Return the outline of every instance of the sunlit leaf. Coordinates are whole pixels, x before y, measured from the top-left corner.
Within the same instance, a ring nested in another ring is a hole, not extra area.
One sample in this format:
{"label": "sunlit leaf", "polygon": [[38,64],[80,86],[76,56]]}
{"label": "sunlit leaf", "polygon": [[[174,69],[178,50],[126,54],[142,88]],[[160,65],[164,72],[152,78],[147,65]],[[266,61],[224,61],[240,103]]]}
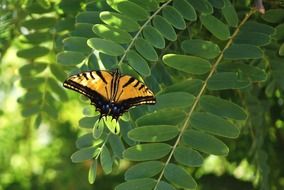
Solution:
{"label": "sunlit leaf", "polygon": [[91,48],[95,49],[100,52],[107,54],[107,55],[116,56],[122,55],[124,52],[124,48],[118,44],[112,41],[98,38],[92,38],[88,40],[87,43]]}
{"label": "sunlit leaf", "polygon": [[204,74],[209,71],[211,66],[209,62],[209,61],[206,60],[198,57],[185,55],[172,54],[168,54],[163,56],[163,62],[167,65],[180,71],[183,71],[188,73],[197,74]]}
{"label": "sunlit leaf", "polygon": [[119,12],[123,15],[126,15],[133,19],[138,20],[144,20],[148,18],[149,16],[149,14],[144,8],[137,4],[129,1],[127,0],[107,0],[107,2],[111,7]]}
{"label": "sunlit leaf", "polygon": [[111,26],[125,30],[129,32],[133,32],[138,30],[140,26],[139,25],[138,23],[131,18],[124,15],[113,12],[105,11],[104,11],[100,13],[100,19],[105,23]]}
{"label": "sunlit leaf", "polygon": [[93,29],[94,33],[101,37],[106,39],[109,40],[119,43],[123,44],[128,43],[132,40],[132,36],[127,32],[124,30],[117,28],[116,28],[112,26],[101,24],[97,24],[93,26]]}

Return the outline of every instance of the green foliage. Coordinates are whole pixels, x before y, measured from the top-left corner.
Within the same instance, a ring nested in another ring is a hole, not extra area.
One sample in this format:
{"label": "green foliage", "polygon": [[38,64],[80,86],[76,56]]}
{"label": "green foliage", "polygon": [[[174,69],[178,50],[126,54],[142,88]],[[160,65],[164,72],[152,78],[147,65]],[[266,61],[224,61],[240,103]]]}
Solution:
{"label": "green foliage", "polygon": [[[72,163],[84,162],[89,169],[88,182],[98,184],[102,175],[117,174],[124,175],[125,181],[119,179],[112,188],[118,190],[149,190],[204,189],[206,185],[198,187],[196,180],[206,176],[206,172],[203,168],[212,155],[225,156],[230,167],[223,166],[222,171],[233,175],[232,168],[240,166],[244,160],[248,162],[257,179],[245,179],[259,189],[282,188],[279,171],[273,171],[269,155],[274,147],[276,139],[283,137],[283,114],[281,110],[284,85],[283,47],[284,31],[283,23],[284,15],[283,7],[276,5],[262,16],[247,5],[227,0],[204,0],[200,1],[190,0],[125,0],[71,1],[67,0],[55,1],[44,0],[28,1],[19,7],[17,0],[15,6],[20,13],[15,25],[9,25],[9,14],[0,18],[0,32],[6,27],[12,35],[1,34],[1,55],[5,55],[7,47],[17,47],[16,56],[25,61],[18,70],[20,87],[24,89],[24,94],[17,99],[21,109],[21,114],[30,130],[41,129],[46,123],[55,130],[63,130],[62,119],[70,121],[72,125],[81,127],[79,136],[76,141],[72,140],[78,151],[68,150]],[[68,104],[68,96],[61,84],[68,75],[87,70],[100,69],[111,70],[118,67],[124,74],[130,74],[144,81],[156,94],[157,104],[153,106],[142,106],[131,110],[117,122],[108,118],[99,119],[94,107],[87,106],[84,99],[80,99],[84,109],[82,118],[77,118],[76,105],[80,100],[76,95],[70,100],[71,110],[63,107]],[[283,162],[275,149],[274,164]],[[5,109],[1,109],[1,118],[5,113]],[[77,176],[76,170],[68,173]],[[65,145],[59,145],[60,149],[65,150]],[[16,45],[12,46],[11,39],[15,40]]]}

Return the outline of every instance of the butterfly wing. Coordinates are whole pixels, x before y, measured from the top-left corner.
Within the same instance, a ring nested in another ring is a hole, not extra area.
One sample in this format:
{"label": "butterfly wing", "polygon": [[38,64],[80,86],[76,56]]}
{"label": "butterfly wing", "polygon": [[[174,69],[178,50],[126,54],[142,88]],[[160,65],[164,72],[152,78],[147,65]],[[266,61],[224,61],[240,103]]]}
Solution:
{"label": "butterfly wing", "polygon": [[70,89],[78,92],[82,94],[91,99],[91,102],[98,108],[100,108],[100,105],[105,103],[109,101],[110,97],[111,87],[110,82],[112,79],[112,74],[111,72],[103,71],[90,71],[88,72],[83,72],[79,74],[69,77],[63,84],[63,86]]}
{"label": "butterfly wing", "polygon": [[125,110],[123,111],[126,111],[131,107],[139,105],[148,104],[155,104],[156,100],[152,91],[143,83],[133,77],[126,75],[124,75],[119,78],[117,94],[116,93],[115,102],[118,104],[123,105]]}

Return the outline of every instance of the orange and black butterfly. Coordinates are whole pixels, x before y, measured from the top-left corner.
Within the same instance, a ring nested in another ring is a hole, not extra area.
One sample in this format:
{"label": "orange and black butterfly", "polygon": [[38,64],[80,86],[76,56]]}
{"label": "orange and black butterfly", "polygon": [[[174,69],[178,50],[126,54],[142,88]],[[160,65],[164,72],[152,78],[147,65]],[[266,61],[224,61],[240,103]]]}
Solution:
{"label": "orange and black butterfly", "polygon": [[115,72],[105,71],[89,71],[80,73],[69,77],[63,84],[64,87],[71,89],[80,93],[86,96],[91,100],[91,104],[95,106],[100,113],[100,118],[104,116],[113,116],[111,117],[117,120],[119,117],[130,108],[138,105],[149,104],[155,104],[156,100],[152,91],[143,83],[131,76],[127,75],[122,75],[116,70]]}

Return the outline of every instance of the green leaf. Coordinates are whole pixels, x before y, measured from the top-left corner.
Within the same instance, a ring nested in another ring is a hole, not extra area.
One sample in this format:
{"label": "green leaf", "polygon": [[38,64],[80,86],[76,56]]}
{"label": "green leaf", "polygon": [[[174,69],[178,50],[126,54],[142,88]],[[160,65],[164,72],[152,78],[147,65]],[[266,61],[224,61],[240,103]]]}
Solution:
{"label": "green leaf", "polygon": [[59,52],[61,53],[57,54],[57,63],[61,64],[65,66],[71,66],[79,64],[85,59],[85,55],[83,53],[77,52],[67,51],[63,51],[65,52]]}
{"label": "green leaf", "polygon": [[230,26],[235,27],[237,26],[239,21],[237,13],[234,7],[230,1],[231,0],[225,0],[225,5],[222,9],[222,13],[226,21],[229,25]]}
{"label": "green leaf", "polygon": [[284,56],[284,44],[283,42],[279,49],[279,54],[280,56]]}
{"label": "green leaf", "polygon": [[166,93],[157,95],[156,100],[157,98],[157,104],[154,106],[158,109],[168,108],[181,107],[187,107],[191,106],[195,98],[194,96],[188,93],[184,92],[173,92],[169,93]]}
{"label": "green leaf", "polygon": [[110,134],[109,141],[108,141],[111,147],[112,151],[114,155],[121,159],[123,158],[123,152],[125,149],[125,148],[120,136],[112,134]]}
{"label": "green leaf", "polygon": [[224,117],[226,117],[239,120],[245,120],[247,117],[247,115],[245,111],[241,107],[234,103],[230,101],[226,100],[216,97],[208,95],[203,95],[200,100],[200,104],[203,109],[214,114]]}
{"label": "green leaf", "polygon": [[96,156],[99,152],[99,149],[96,147],[86,147],[88,148],[83,148],[77,151],[71,155],[71,158],[72,162],[77,163],[82,162],[86,160],[90,160]]}
{"label": "green leaf", "polygon": [[137,20],[141,21],[145,20],[149,17],[149,13],[143,8],[137,4],[129,1],[127,0],[107,0],[107,3],[115,10],[119,12],[123,15],[126,15],[131,18],[135,20]]}
{"label": "green leaf", "polygon": [[30,48],[24,49],[17,51],[17,56],[22,58],[29,59],[34,59],[40,57],[41,57],[48,54],[50,50],[48,48],[39,46],[35,46]]}
{"label": "green leaf", "polygon": [[167,109],[163,110],[159,110],[153,113],[151,113],[144,115],[135,121],[138,126],[149,125],[176,125],[178,124],[185,119],[185,112],[181,111],[180,109],[178,110],[172,110]]}
{"label": "green leaf", "polygon": [[248,78],[253,81],[265,81],[267,77],[267,76],[264,70],[258,67],[243,63],[223,63],[225,64],[220,64],[218,67],[218,71],[227,72],[232,72],[239,73],[247,77]]}
{"label": "green leaf", "polygon": [[124,15],[120,15],[122,14],[106,11],[104,11],[100,13],[100,19],[106,24],[112,26],[116,28],[121,28],[119,29],[125,30],[129,32],[134,32],[140,29],[138,28],[140,27],[138,23],[132,19]]}
{"label": "green leaf", "polygon": [[270,37],[266,34],[257,32],[240,32],[237,36],[235,40],[235,43],[238,44],[248,44],[258,46],[263,46],[269,44],[271,41]]}
{"label": "green leaf", "polygon": [[140,161],[153,160],[162,158],[167,155],[170,151],[171,150],[171,146],[167,144],[163,143],[153,143],[149,144],[141,144],[134,146],[131,147],[125,150],[123,154],[124,158],[125,158],[132,161]]}
{"label": "green leaf", "polygon": [[61,65],[54,63],[55,64],[51,64],[50,63],[49,68],[51,72],[56,78],[58,80],[62,82],[67,78],[67,76],[63,69]]}
{"label": "green leaf", "polygon": [[93,145],[94,146],[96,146],[104,142],[103,141],[102,139],[94,140],[93,137],[92,133],[88,133],[79,137],[78,138],[76,141],[76,147],[80,149],[82,148],[89,147]]}
{"label": "green leaf", "polygon": [[146,26],[143,30],[143,35],[146,40],[154,46],[154,47],[159,48],[161,49],[165,47],[165,41],[161,33],[155,28],[151,26]]}
{"label": "green leaf", "polygon": [[44,83],[45,79],[41,77],[25,77],[21,79],[20,83],[23,88],[37,88],[42,84]]}
{"label": "green leaf", "polygon": [[110,131],[111,132],[114,134],[116,134],[116,135],[120,133],[120,125],[115,119],[114,121],[112,117],[104,117],[103,119],[105,124]]}
{"label": "green leaf", "polygon": [[182,42],[181,46],[183,50],[186,54],[187,53],[207,59],[212,59],[216,57],[221,53],[220,49],[218,45],[210,41],[208,41],[197,39],[194,39],[190,40],[186,40]]}
{"label": "green leaf", "polygon": [[22,74],[22,77],[33,76],[34,76],[40,73],[46,69],[48,64],[49,63],[41,62],[34,62],[26,64],[21,67],[20,66],[19,72],[21,76]]}
{"label": "green leaf", "polygon": [[166,166],[165,170],[164,175],[167,180],[172,183],[184,189],[194,189],[198,186],[197,185],[195,181],[192,177],[186,170],[181,167],[171,163],[170,163]]}
{"label": "green leaf", "polygon": [[26,105],[31,104],[37,104],[39,100],[40,102],[43,96],[43,92],[42,94],[38,89],[29,89],[24,96],[20,97],[18,100],[19,103],[22,104]]}
{"label": "green leaf", "polygon": [[[97,120],[94,126],[93,125],[92,134],[94,139],[96,139],[100,138],[103,133],[104,129],[104,122],[100,122],[100,120]],[[91,121],[90,123],[92,123]]]}
{"label": "green leaf", "polygon": [[162,9],[162,11],[163,17],[166,18],[166,19],[171,25],[180,30],[184,30],[186,28],[186,24],[183,18],[183,17],[174,7],[170,6],[167,6]]}
{"label": "green leaf", "polygon": [[197,17],[195,10],[190,3],[189,3],[185,0],[174,0],[173,3],[174,6],[180,13],[184,18],[190,21],[194,21],[198,18]]}
{"label": "green leaf", "polygon": [[269,35],[273,34],[275,32],[274,28],[266,24],[260,23],[253,21],[249,21],[245,23],[241,29],[241,32],[256,32],[263,33]]}
{"label": "green leaf", "polygon": [[132,67],[138,72],[144,76],[149,76],[151,72],[147,62],[135,51],[133,50],[131,50],[127,52],[127,59],[129,63],[130,66]]}
{"label": "green leaf", "polygon": [[60,87],[58,83],[55,79],[51,78],[49,78],[48,77],[47,82],[52,91],[58,95],[60,99],[60,100],[65,101],[68,99],[67,93],[66,93],[61,85]]}
{"label": "green leaf", "polygon": [[157,1],[149,0],[142,0],[144,1],[138,0],[130,0],[130,1],[135,3],[142,7],[148,11],[155,11],[159,6],[158,2]]}
{"label": "green leaf", "polygon": [[93,128],[94,124],[95,126],[96,120],[99,118],[96,116],[94,117],[84,117],[79,120],[79,126],[83,128]]}
{"label": "green leaf", "polygon": [[91,48],[87,45],[87,38],[81,37],[68,37],[63,40],[64,46],[64,50],[67,51],[72,51],[76,52],[89,53],[91,52]]}
{"label": "green leaf", "polygon": [[167,65],[180,71],[183,71],[187,73],[196,74],[203,74],[207,73],[210,69],[211,66],[209,61],[206,60],[198,57],[185,55],[171,54],[167,54],[163,56],[163,62]]}
{"label": "green leaf", "polygon": [[176,190],[173,186],[161,180],[158,184],[157,187],[157,189],[155,190]]}
{"label": "green leaf", "polygon": [[265,12],[266,13],[262,15],[262,17],[266,22],[273,23],[279,23],[283,22],[284,18],[284,9],[269,9],[269,10]]}
{"label": "green leaf", "polygon": [[35,30],[43,29],[48,28],[53,28],[56,21],[56,18],[54,17],[44,17],[42,16],[36,19],[37,18],[34,18],[29,20],[25,20],[21,25],[21,26],[26,28],[30,30],[34,29]]}
{"label": "green leaf", "polygon": [[250,82],[246,79],[241,78],[237,73],[231,72],[219,72],[221,73],[216,73],[209,79],[208,84],[208,88],[211,90],[218,90],[233,89],[237,89],[244,88],[250,85]]}
{"label": "green leaf", "polygon": [[75,30],[71,32],[72,37],[73,36],[82,37],[89,38],[96,37],[97,35],[96,36],[92,30],[93,25],[92,24],[84,23],[78,23],[76,24],[75,25]]}
{"label": "green leaf", "polygon": [[209,1],[212,5],[214,7],[218,9],[222,9],[225,5],[225,4],[224,0],[209,0]]}
{"label": "green leaf", "polygon": [[203,157],[196,151],[188,147],[182,145],[177,147],[174,153],[174,157],[176,161],[180,164],[191,167],[198,167],[202,165],[203,161]]}
{"label": "green leaf", "polygon": [[229,47],[229,48],[225,50],[224,54],[224,58],[227,59],[234,59],[232,60],[238,59],[236,60],[245,59],[258,59],[263,57],[263,53],[261,49],[259,47],[251,45],[241,44],[234,44]]}
{"label": "green leaf", "polygon": [[97,24],[101,22],[99,18],[99,16],[100,12],[96,11],[83,11],[85,12],[80,12],[76,17],[76,23],[82,23]]}
{"label": "green leaf", "polygon": [[135,165],[131,167],[127,170],[125,174],[125,178],[127,181],[130,180],[141,178],[149,178],[154,176],[158,174],[162,169],[164,165],[162,162],[158,161],[146,161],[148,162],[143,162]]}
{"label": "green leaf", "polygon": [[24,35],[24,36],[28,43],[37,44],[37,45],[44,42],[49,41],[52,37],[50,32],[43,32],[35,31],[35,32],[27,34],[28,35]]}
{"label": "green leaf", "polygon": [[220,117],[210,113],[202,112],[195,112],[190,119],[190,123],[192,127],[209,133],[220,136],[230,138],[236,138],[238,137],[240,132],[238,128],[228,121]]}
{"label": "green leaf", "polygon": [[112,159],[109,151],[107,147],[105,146],[103,146],[100,156],[100,162],[103,170],[105,174],[110,174],[112,171],[113,160]]}
{"label": "green leaf", "polygon": [[23,117],[29,117],[31,116],[39,113],[41,108],[40,105],[36,104],[37,105],[29,105],[27,108],[27,106],[22,109],[21,113]]}
{"label": "green leaf", "polygon": [[156,61],[158,60],[158,56],[155,50],[149,42],[141,38],[137,38],[139,39],[136,39],[135,43],[135,47],[138,52],[146,59],[150,61]]}
{"label": "green leaf", "polygon": [[171,41],[176,41],[177,37],[175,30],[173,28],[169,22],[164,18],[162,16],[156,15],[153,20],[153,24],[155,28],[157,28],[162,35],[167,39]]}
{"label": "green leaf", "polygon": [[276,28],[276,32],[275,37],[277,40],[283,40],[284,38],[284,22],[283,24],[279,24]]}
{"label": "green leaf", "polygon": [[187,0],[188,4],[189,3],[198,11],[205,14],[212,14],[213,12],[213,8],[211,4],[206,0],[197,0],[199,1],[193,0]]}
{"label": "green leaf", "polygon": [[194,149],[196,149],[200,151],[208,154],[219,155],[227,155],[229,151],[229,149],[222,141],[211,135],[207,134],[195,130],[191,130],[191,129],[185,132],[182,139],[183,143],[184,143],[188,145]]}
{"label": "green leaf", "polygon": [[92,38],[88,40],[87,43],[91,48],[95,49],[100,52],[104,53],[108,55],[115,56],[119,56],[123,54],[124,52],[124,48],[118,44],[112,41],[104,39],[96,38]]}
{"label": "green leaf", "polygon": [[197,94],[200,90],[203,83],[203,81],[199,79],[189,79],[187,80],[186,80],[179,82],[176,83],[163,89],[162,93],[177,92],[187,92],[194,95],[198,95]]}
{"label": "green leaf", "polygon": [[92,184],[95,182],[96,176],[97,164],[97,160],[95,160],[97,159],[93,160],[91,165],[89,169],[88,178],[89,183]]}
{"label": "green leaf", "polygon": [[174,126],[170,125],[149,125],[147,126],[143,126],[136,128],[135,128],[128,133],[129,138],[135,141],[144,142],[158,142],[167,141],[172,139],[177,136],[177,135],[179,132],[178,128]]}
{"label": "green leaf", "polygon": [[119,43],[123,44],[128,43],[132,40],[132,36],[127,32],[123,30],[107,25],[101,24],[97,24],[93,26],[93,29],[94,33],[103,38]]}
{"label": "green leaf", "polygon": [[130,180],[126,182],[122,183],[115,187],[115,190],[152,190],[154,187],[156,183],[157,182],[153,179],[147,178],[141,178],[143,179],[138,179]]}
{"label": "green leaf", "polygon": [[221,21],[215,17],[211,15],[201,15],[200,18],[201,22],[208,31],[212,33],[215,37],[221,40],[226,40],[230,38],[230,34],[229,27],[226,25]]}

